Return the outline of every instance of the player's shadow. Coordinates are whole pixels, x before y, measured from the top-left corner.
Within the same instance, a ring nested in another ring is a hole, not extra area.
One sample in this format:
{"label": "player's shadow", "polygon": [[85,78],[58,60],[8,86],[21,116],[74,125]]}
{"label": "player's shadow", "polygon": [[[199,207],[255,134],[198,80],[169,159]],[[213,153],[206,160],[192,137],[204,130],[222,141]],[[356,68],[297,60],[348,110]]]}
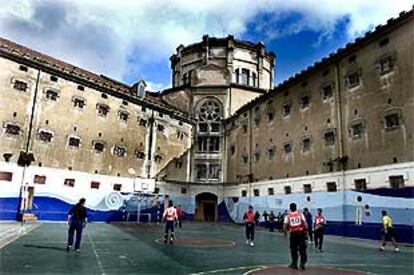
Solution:
{"label": "player's shadow", "polygon": [[66,251],[66,248],[65,247],[49,246],[33,245],[29,244],[25,244],[22,246],[29,248],[45,249],[49,250],[60,251]]}

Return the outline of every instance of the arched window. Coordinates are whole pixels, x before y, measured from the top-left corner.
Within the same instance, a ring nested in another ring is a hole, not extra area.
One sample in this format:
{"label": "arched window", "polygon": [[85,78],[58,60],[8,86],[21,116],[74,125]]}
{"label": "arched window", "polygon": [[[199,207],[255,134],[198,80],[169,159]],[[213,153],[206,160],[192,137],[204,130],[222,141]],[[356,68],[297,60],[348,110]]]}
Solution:
{"label": "arched window", "polygon": [[222,108],[221,103],[211,97],[201,102],[197,110],[198,120],[198,138],[197,143],[199,152],[220,152],[220,139],[222,131]]}
{"label": "arched window", "polygon": [[199,132],[208,133],[216,133],[221,131],[221,123],[222,115],[220,103],[213,99],[207,99],[201,105],[198,110]]}

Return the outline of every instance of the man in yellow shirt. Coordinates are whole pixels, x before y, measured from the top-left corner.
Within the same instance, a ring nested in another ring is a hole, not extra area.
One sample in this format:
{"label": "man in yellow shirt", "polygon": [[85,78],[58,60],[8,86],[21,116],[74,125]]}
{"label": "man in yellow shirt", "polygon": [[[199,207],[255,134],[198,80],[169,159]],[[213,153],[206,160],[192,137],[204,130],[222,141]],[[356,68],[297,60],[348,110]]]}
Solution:
{"label": "man in yellow shirt", "polygon": [[382,251],[386,250],[385,249],[386,243],[386,239],[389,237],[391,239],[392,243],[395,247],[395,251],[398,252],[399,250],[398,246],[396,242],[395,233],[393,228],[392,221],[391,217],[389,216],[385,210],[382,210],[382,214],[383,218],[382,217],[383,224],[382,245],[380,249]]}

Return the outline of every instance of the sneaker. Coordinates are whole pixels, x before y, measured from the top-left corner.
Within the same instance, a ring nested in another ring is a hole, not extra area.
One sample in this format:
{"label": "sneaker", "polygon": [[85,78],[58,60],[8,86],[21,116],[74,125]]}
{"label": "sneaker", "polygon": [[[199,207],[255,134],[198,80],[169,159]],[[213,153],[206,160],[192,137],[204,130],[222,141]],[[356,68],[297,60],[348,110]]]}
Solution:
{"label": "sneaker", "polygon": [[72,247],[68,245],[66,248],[66,251],[70,251],[70,250]]}
{"label": "sneaker", "polygon": [[80,253],[80,249],[75,249],[74,251],[78,253]]}
{"label": "sneaker", "polygon": [[395,249],[395,252],[399,252],[399,248],[397,246]]}
{"label": "sneaker", "polygon": [[385,248],[383,245],[380,249],[381,253],[382,252],[386,249]]}
{"label": "sneaker", "polygon": [[288,267],[292,269],[298,269],[298,266],[293,264],[290,264]]}
{"label": "sneaker", "polygon": [[250,243],[249,239],[248,241],[247,239],[245,243],[247,244],[245,245],[247,245],[251,244]]}
{"label": "sneaker", "polygon": [[251,241],[250,244],[251,247],[254,247],[255,245],[253,241]]}
{"label": "sneaker", "polygon": [[306,270],[305,265],[300,265],[300,269],[303,270],[305,270],[305,268]]}
{"label": "sneaker", "polygon": [[172,237],[170,240],[170,244],[173,244],[174,243],[174,239]]}

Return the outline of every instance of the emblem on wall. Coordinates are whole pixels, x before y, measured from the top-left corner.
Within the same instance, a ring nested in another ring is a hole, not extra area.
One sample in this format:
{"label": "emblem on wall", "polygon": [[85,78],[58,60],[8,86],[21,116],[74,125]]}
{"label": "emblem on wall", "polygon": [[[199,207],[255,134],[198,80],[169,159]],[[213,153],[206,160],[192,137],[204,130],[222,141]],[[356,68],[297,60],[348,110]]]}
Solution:
{"label": "emblem on wall", "polygon": [[123,205],[123,199],[121,195],[117,192],[111,192],[106,196],[105,203],[108,208],[113,210],[118,209]]}

